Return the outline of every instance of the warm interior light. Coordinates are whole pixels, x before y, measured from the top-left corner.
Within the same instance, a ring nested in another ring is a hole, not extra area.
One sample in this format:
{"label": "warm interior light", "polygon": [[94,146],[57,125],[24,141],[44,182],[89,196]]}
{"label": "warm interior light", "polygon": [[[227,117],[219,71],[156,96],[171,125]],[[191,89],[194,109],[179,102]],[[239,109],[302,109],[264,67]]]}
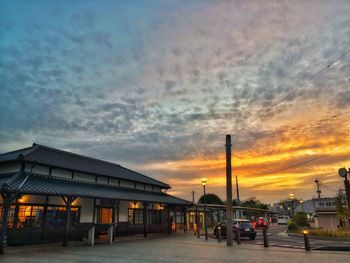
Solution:
{"label": "warm interior light", "polygon": [[206,184],[207,179],[206,178],[202,178],[202,185],[205,186]]}

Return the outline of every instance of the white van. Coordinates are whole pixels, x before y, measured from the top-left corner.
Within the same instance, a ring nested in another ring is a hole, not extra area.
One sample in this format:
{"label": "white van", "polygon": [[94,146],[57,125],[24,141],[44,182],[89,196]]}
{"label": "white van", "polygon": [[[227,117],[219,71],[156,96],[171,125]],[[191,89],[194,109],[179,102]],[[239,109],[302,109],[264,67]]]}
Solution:
{"label": "white van", "polygon": [[277,223],[277,224],[282,225],[286,225],[288,224],[288,220],[291,218],[288,216],[278,216]]}

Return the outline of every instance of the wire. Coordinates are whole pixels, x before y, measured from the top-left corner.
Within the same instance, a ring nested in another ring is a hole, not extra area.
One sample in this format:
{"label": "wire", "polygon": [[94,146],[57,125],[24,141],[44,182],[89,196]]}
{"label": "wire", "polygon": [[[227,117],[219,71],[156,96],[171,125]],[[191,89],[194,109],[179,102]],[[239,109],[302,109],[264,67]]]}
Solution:
{"label": "wire", "polygon": [[285,167],[281,169],[265,173],[262,175],[270,175],[278,173],[291,169],[301,166],[305,165],[306,164],[320,159],[326,157],[328,157],[328,155],[337,151],[345,147],[345,145],[338,147],[335,149],[324,154],[310,159],[293,165]]}
{"label": "wire", "polygon": [[[342,112],[335,115],[333,115],[329,117],[320,119],[310,123],[298,124],[298,128],[301,127],[310,125],[310,126],[315,124],[329,120],[332,120],[341,116],[348,114],[350,114],[350,110],[348,111]],[[270,134],[266,134],[261,136],[255,137],[254,139],[241,141],[231,144],[234,145],[232,146],[254,141],[254,142],[258,139],[260,139],[268,137],[275,137],[279,135],[278,131],[274,131],[276,132],[271,132]],[[290,135],[297,135],[299,134],[298,133],[294,133]],[[285,135],[289,135],[290,134],[283,134]],[[281,126],[279,129],[280,129],[283,127]],[[298,135],[303,135],[304,134],[300,134]]]}
{"label": "wire", "polygon": [[254,118],[250,121],[249,120],[248,124],[239,129],[236,133],[237,136],[241,131],[246,129],[247,128],[257,120],[263,116],[268,112],[279,105],[284,101],[291,96],[297,91],[304,87],[311,82],[317,77],[332,66],[338,61],[342,59],[344,57],[349,53],[350,53],[350,49],[335,59],[315,73],[311,78],[305,81],[299,86],[295,88],[285,96],[283,97],[273,105],[269,108],[265,110],[263,110],[263,113],[259,114]]}

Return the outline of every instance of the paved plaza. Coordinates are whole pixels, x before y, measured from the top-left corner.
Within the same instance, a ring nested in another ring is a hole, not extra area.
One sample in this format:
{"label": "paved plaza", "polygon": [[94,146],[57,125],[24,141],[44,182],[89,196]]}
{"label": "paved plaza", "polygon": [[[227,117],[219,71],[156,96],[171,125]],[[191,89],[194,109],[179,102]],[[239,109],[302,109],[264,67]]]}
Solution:
{"label": "paved plaza", "polygon": [[140,238],[134,238],[119,240],[112,245],[102,244],[91,247],[74,244],[68,248],[64,248],[57,245],[33,246],[8,248],[7,254],[0,255],[0,262],[5,263],[36,262],[34,263],[47,262],[53,263],[56,262],[147,262],[252,262],[256,263],[261,262],[295,263],[302,262],[314,263],[327,262],[350,262],[350,252],[308,252],[298,249],[277,248],[271,247],[266,249],[261,246],[250,244],[235,245],[232,247],[227,247],[225,242],[220,243],[214,240],[205,241],[204,238],[199,239],[195,238],[190,234],[177,234],[169,236],[157,236],[146,239]]}

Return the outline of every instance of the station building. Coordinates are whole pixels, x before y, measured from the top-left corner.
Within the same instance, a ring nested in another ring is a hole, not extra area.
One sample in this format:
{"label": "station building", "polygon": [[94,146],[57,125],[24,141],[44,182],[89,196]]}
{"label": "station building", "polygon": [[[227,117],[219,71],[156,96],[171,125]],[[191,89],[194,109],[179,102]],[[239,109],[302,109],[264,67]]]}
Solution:
{"label": "station building", "polygon": [[84,156],[37,144],[30,147],[0,154],[0,222],[1,226],[0,239],[0,253],[7,245],[18,245],[62,241],[65,246],[68,241],[87,238],[93,243],[95,239],[107,235],[111,240],[118,235],[155,233],[159,232],[170,233],[174,227],[186,230],[187,223],[186,210],[192,203],[165,193],[171,186],[154,179],[116,164]]}

